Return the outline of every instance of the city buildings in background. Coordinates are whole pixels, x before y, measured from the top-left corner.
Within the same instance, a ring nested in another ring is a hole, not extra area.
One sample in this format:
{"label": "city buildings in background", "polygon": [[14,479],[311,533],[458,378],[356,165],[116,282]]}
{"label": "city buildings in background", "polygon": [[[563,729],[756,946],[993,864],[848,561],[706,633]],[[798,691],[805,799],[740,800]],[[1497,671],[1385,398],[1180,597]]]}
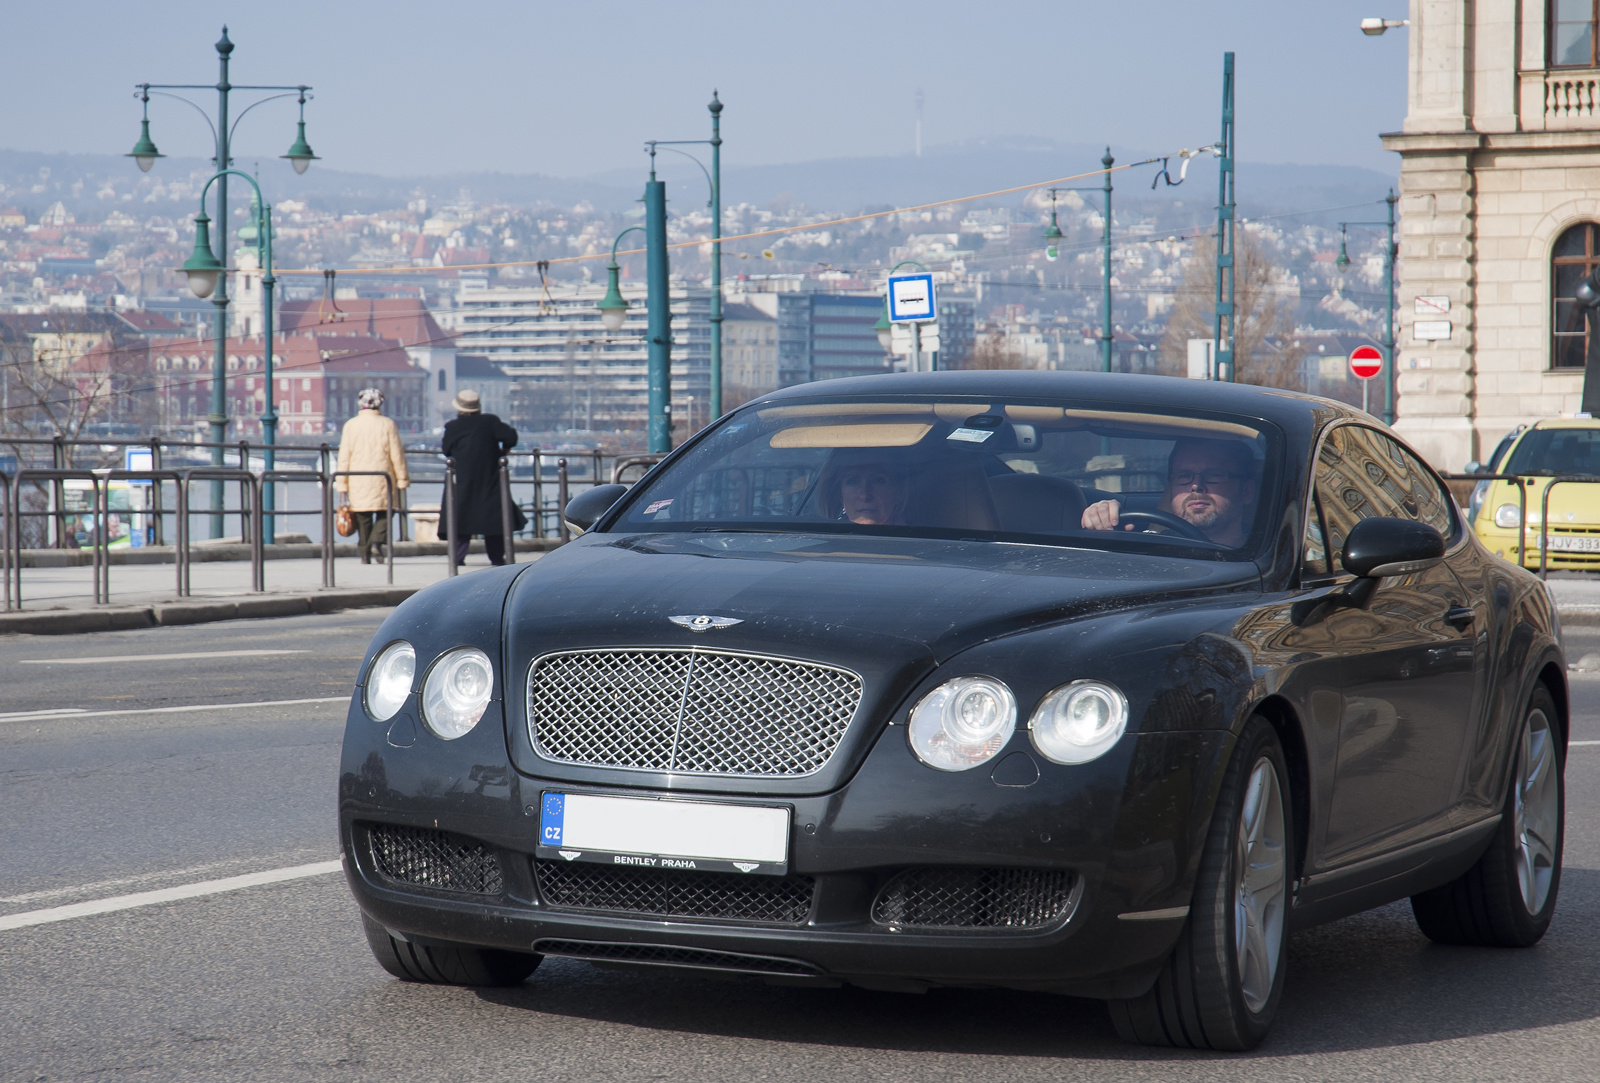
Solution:
{"label": "city buildings in background", "polygon": [[[277,328],[293,340],[386,342],[404,359],[422,404],[407,431],[434,433],[453,415],[452,399],[463,386],[479,390],[490,408],[536,440],[628,448],[641,441],[647,400],[643,258],[623,255],[623,289],[631,308],[622,330],[606,334],[596,309],[611,241],[638,213],[600,211],[590,204],[480,202],[464,189],[447,202],[416,195],[391,208],[350,212],[329,197],[276,199]],[[786,199],[724,207],[724,235],[786,229],[755,244],[728,244],[724,256],[724,407],[791,384],[892,370],[905,362],[885,352],[876,335],[887,269],[902,259],[926,263],[939,281],[940,367],[1100,368],[1101,218],[1095,202],[1068,191],[1056,204],[1062,231],[1058,260],[1047,259],[1041,239],[1050,204],[1042,191],[839,224],[839,213]],[[61,165],[20,173],[0,158],[0,313],[35,324],[0,324],[0,349],[30,357],[32,390],[24,389],[20,368],[0,368],[0,407],[8,425],[48,432],[67,423],[88,434],[159,422],[168,434],[203,436],[208,405],[190,409],[190,392],[160,392],[149,378],[123,371],[129,336],[209,341],[215,307],[190,295],[178,270],[193,243],[192,207],[208,170],[165,163],[146,175],[116,160],[111,172],[63,175]],[[1349,236],[1349,265],[1337,262],[1340,236],[1325,217],[1288,214],[1240,225],[1267,265],[1279,321],[1259,338],[1280,383],[1359,402],[1360,386],[1296,344],[1321,334],[1375,339],[1382,317],[1382,255],[1377,237]],[[1182,375],[1184,342],[1169,342],[1168,321],[1211,299],[1203,241],[1214,213],[1209,199],[1130,188],[1120,192],[1113,227],[1113,370]],[[673,434],[679,441],[709,421],[709,211],[684,199],[670,204]],[[230,338],[250,342],[263,331],[261,276],[250,248],[232,252]],[[93,398],[64,409],[72,382],[52,384],[38,372],[98,348],[87,368],[105,381]],[[308,415],[285,411],[284,439],[329,432],[341,419],[326,388]],[[243,438],[260,431],[251,387],[234,388],[230,374],[230,434]],[[246,207],[234,207],[235,227],[245,225]],[[288,347],[301,360],[311,346]]]}

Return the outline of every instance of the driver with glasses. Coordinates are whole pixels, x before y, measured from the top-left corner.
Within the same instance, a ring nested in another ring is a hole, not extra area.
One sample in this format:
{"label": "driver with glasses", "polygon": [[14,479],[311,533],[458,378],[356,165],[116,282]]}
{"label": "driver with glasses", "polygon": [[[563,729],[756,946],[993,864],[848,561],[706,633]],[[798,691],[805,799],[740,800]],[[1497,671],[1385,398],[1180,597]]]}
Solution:
{"label": "driver with glasses", "polygon": [[[1177,440],[1169,458],[1169,481],[1159,508],[1193,527],[1212,542],[1229,547],[1241,547],[1247,538],[1256,492],[1254,457],[1243,444],[1231,440],[1190,439]],[[1085,529],[1112,530],[1121,525],[1127,530],[1135,530],[1135,522],[1120,523],[1121,503],[1110,498],[1087,506],[1080,522]]]}

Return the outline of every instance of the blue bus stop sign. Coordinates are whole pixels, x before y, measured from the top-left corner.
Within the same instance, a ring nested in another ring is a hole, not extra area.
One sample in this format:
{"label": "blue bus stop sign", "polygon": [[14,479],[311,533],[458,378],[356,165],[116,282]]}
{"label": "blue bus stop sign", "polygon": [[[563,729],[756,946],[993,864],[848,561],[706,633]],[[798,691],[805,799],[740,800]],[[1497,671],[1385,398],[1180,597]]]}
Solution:
{"label": "blue bus stop sign", "polygon": [[933,277],[931,273],[891,276],[888,280],[888,317],[891,322],[913,322],[930,321],[937,318]]}

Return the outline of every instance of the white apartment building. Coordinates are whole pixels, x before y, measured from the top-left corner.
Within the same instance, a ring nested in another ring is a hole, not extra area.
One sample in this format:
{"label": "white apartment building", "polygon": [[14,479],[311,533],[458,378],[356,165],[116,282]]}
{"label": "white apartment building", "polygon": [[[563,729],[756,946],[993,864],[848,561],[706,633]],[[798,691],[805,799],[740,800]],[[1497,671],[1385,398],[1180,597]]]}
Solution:
{"label": "white apartment building", "polygon": [[[645,427],[648,402],[645,286],[623,284],[622,291],[630,306],[623,327],[615,333],[604,329],[597,306],[605,291],[601,284],[552,284],[548,287],[489,287],[482,279],[464,277],[453,309],[435,315],[455,336],[458,355],[481,357],[513,379],[508,421],[520,428],[547,430],[642,431]],[[709,295],[679,287],[672,290],[671,406],[675,435],[694,431],[708,423]]]}
{"label": "white apartment building", "polygon": [[1394,32],[1409,34],[1408,112],[1401,132],[1383,135],[1384,145],[1401,155],[1397,426],[1438,468],[1457,469],[1486,453],[1515,425],[1580,410],[1586,363],[1600,348],[1571,299],[1576,283],[1600,265],[1600,9],[1590,0],[1410,0],[1409,27]]}

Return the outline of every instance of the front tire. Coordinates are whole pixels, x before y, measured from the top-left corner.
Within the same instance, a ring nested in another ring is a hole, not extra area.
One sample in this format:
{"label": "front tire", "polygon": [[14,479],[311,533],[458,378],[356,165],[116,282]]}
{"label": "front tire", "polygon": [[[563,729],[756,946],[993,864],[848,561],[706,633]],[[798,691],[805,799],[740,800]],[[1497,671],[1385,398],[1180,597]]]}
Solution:
{"label": "front tire", "polygon": [[377,962],[391,975],[404,981],[421,983],[478,986],[512,986],[520,984],[538,967],[543,957],[539,955],[459,945],[423,945],[396,939],[386,928],[363,913],[362,922],[369,946]]}
{"label": "front tire", "polygon": [[1542,938],[1552,919],[1559,888],[1564,828],[1564,778],[1559,716],[1549,691],[1541,684],[1530,699],[1518,737],[1503,816],[1488,848],[1474,867],[1453,882],[1411,898],[1414,916],[1423,933],[1438,944],[1528,948]]}
{"label": "front tire", "polygon": [[1112,1020],[1121,1038],[1142,1044],[1238,1051],[1253,1048],[1266,1036],[1281,1001],[1284,979],[1290,878],[1294,864],[1288,776],[1280,743],[1270,724],[1256,716],[1245,727],[1226,772],[1206,840],[1188,920],[1176,946],[1151,990],[1142,997],[1108,1002]]}

